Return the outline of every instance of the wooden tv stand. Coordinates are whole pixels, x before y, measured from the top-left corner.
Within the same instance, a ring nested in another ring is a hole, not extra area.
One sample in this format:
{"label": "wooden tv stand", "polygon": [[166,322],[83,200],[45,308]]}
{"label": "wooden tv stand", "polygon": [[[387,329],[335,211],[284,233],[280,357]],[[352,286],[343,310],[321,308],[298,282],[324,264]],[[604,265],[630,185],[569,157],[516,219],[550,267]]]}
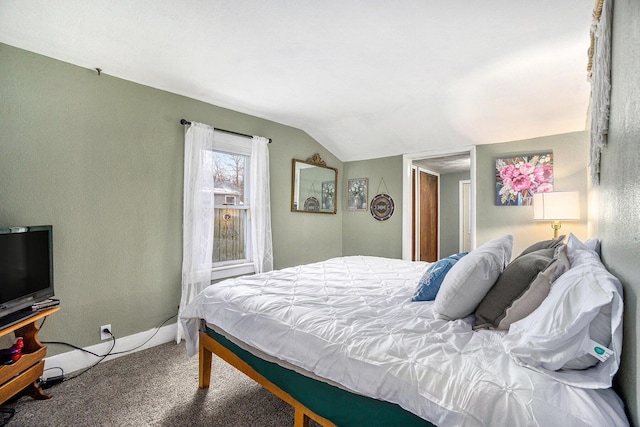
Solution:
{"label": "wooden tv stand", "polygon": [[22,357],[16,362],[10,365],[0,366],[0,405],[20,393],[29,395],[35,399],[42,400],[51,398],[51,396],[43,391],[37,381],[43,375],[44,365],[44,358],[46,354],[46,347],[39,342],[37,336],[39,329],[36,325],[37,321],[59,310],[61,307],[53,307],[40,311],[35,315],[10,326],[0,329],[0,337],[14,332],[16,337],[22,337],[24,344]]}

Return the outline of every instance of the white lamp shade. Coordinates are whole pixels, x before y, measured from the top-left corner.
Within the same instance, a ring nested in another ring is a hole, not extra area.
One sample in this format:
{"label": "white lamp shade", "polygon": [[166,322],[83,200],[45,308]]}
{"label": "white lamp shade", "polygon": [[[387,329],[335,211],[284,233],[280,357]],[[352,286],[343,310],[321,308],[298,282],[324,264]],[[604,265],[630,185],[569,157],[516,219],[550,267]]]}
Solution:
{"label": "white lamp shade", "polygon": [[579,192],[575,191],[573,192],[558,192],[534,193],[533,197],[534,217],[535,220],[551,220],[555,221],[574,220],[580,220]]}

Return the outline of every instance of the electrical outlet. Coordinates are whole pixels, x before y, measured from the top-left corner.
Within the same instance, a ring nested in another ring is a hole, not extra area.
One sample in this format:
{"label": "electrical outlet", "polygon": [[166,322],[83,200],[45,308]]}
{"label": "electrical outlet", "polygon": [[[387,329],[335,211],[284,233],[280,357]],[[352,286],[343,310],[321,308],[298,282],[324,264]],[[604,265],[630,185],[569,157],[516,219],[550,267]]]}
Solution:
{"label": "electrical outlet", "polygon": [[[110,324],[106,325],[104,325],[100,327],[100,334],[101,340],[106,340],[111,339],[112,335],[111,335],[113,332]],[[105,329],[111,332],[111,334],[104,332]]]}

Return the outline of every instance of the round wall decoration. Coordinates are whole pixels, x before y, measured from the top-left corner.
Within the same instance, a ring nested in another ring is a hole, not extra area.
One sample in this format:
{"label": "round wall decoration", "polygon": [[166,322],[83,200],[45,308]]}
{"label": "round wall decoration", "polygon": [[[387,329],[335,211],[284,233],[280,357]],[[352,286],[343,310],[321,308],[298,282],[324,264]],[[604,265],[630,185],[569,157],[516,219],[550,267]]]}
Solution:
{"label": "round wall decoration", "polygon": [[381,193],[383,194],[378,194],[372,198],[370,205],[370,211],[373,218],[379,221],[385,221],[389,219],[392,215],[394,211],[394,203],[392,198],[387,194]]}
{"label": "round wall decoration", "polygon": [[304,202],[304,210],[307,211],[318,211],[320,208],[320,204],[317,198],[312,196],[307,198]]}

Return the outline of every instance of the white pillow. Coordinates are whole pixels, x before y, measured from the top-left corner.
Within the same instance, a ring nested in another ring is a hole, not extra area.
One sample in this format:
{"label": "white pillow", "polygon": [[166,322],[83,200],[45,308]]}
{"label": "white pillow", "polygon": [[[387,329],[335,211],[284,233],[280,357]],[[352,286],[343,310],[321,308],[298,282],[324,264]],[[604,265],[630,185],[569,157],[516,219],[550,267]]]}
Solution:
{"label": "white pillow", "polygon": [[[604,265],[602,265],[599,253],[599,239],[591,239],[581,242],[575,235],[570,234],[568,240],[568,255],[572,266],[591,264],[597,269],[605,269]],[[607,304],[601,308],[599,312],[589,326],[589,334],[592,340],[600,343],[605,346],[609,346],[611,339],[611,305]],[[585,369],[597,364],[597,359],[589,354],[585,354],[566,363],[562,369]]]}
{"label": "white pillow", "polygon": [[[602,264],[597,253],[583,244],[575,236],[569,250],[573,267],[555,281],[548,296],[536,310],[527,317],[512,324],[507,335],[503,339],[503,347],[515,359],[564,383],[585,388],[606,388],[611,386],[613,378],[619,367],[622,338],[622,319],[623,309],[621,284]],[[589,353],[591,339],[614,352],[607,360],[600,362]]]}
{"label": "white pillow", "polygon": [[494,284],[511,258],[513,239],[513,235],[504,236],[487,242],[471,252],[456,263],[449,271],[442,283],[434,302],[433,311],[435,317],[439,319],[452,320],[463,318],[473,313],[489,290]]}
{"label": "white pillow", "polygon": [[590,259],[600,262],[600,241],[596,238],[587,240],[583,242],[579,240],[576,236],[570,233],[567,243],[568,251],[568,256],[572,266],[580,263],[585,260]]}

